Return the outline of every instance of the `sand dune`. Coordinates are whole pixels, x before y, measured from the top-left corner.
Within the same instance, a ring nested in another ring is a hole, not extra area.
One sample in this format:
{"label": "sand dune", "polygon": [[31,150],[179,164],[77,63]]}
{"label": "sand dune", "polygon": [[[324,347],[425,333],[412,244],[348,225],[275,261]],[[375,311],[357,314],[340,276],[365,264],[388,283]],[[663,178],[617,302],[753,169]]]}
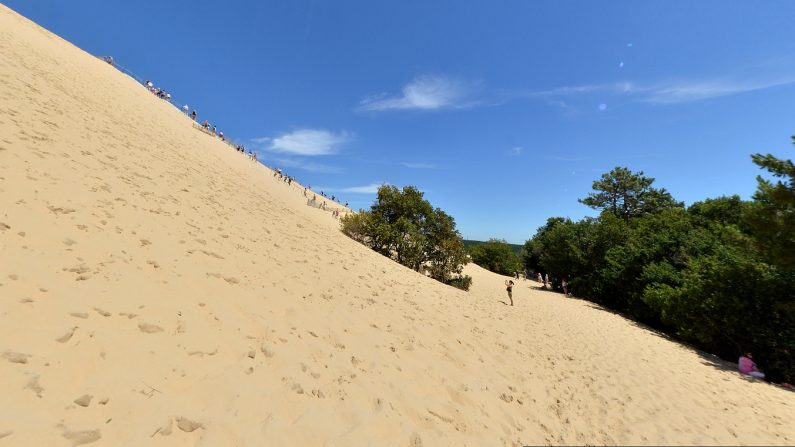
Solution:
{"label": "sand dune", "polygon": [[469,265],[475,283],[469,293],[446,287],[391,262],[343,236],[329,213],[306,206],[302,195],[214,138],[195,130],[186,117],[113,68],[0,5],[0,423],[0,446],[41,445],[319,445],[476,446],[538,444],[795,444],[795,394],[746,379],[703,356],[587,303],[532,289],[529,282],[520,282],[515,293],[516,307],[503,306],[503,278]]}

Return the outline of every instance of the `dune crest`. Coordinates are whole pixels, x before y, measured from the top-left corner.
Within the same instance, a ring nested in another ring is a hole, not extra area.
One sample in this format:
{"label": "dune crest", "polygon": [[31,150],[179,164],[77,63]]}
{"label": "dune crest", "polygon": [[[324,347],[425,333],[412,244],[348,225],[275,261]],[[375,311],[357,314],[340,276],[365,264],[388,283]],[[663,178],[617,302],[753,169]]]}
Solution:
{"label": "dune crest", "polygon": [[306,206],[303,196],[218,140],[194,129],[188,118],[115,69],[0,5],[0,353],[0,381],[4,406],[0,410],[0,445],[387,445],[660,444],[795,444],[794,394],[738,376],[732,369],[589,304],[530,289],[531,282],[519,282],[514,290],[515,308],[504,306],[503,278],[471,265],[465,271],[475,279],[470,293],[447,287],[400,266],[343,236],[329,213]]}

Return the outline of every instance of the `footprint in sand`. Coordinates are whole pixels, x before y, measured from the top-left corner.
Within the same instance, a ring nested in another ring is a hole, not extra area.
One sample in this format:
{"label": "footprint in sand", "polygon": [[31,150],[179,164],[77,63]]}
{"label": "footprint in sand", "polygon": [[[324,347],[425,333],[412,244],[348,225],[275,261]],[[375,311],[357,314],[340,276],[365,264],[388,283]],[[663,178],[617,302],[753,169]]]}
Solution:
{"label": "footprint in sand", "polygon": [[56,338],[56,341],[60,343],[65,343],[69,341],[71,339],[75,332],[78,327],[73,327],[62,336],[58,338]]}
{"label": "footprint in sand", "polygon": [[62,435],[65,438],[72,442],[72,447],[76,446],[92,443],[102,438],[100,430],[95,430],[73,431],[65,430]]}
{"label": "footprint in sand", "polygon": [[176,420],[177,427],[181,430],[189,433],[194,431],[200,428],[203,428],[203,424],[200,423],[187,418],[182,417],[178,417],[174,420]]}
{"label": "footprint in sand", "polygon": [[168,436],[172,433],[173,421],[170,417],[167,422],[163,425],[157,428],[153,434],[149,437],[154,437],[156,434],[160,434],[162,436]]}
{"label": "footprint in sand", "polygon": [[504,393],[500,395],[500,399],[508,403],[512,402],[514,399],[512,395],[509,395]]}
{"label": "footprint in sand", "polygon": [[1,357],[5,359],[12,363],[26,364],[28,362],[28,358],[31,357],[29,354],[20,353],[11,351],[5,351]]}
{"label": "footprint in sand", "polygon": [[94,396],[86,394],[74,400],[73,402],[78,405],[82,407],[87,407],[91,404],[90,403]]}
{"label": "footprint in sand", "polygon": [[90,269],[86,264],[82,263],[80,265],[69,268],[65,268],[62,270],[74,273],[76,273],[79,275],[87,273],[91,270]]}
{"label": "footprint in sand", "polygon": [[39,380],[39,376],[37,375],[31,378],[23,389],[29,389],[36,393],[37,397],[42,398],[41,394],[45,389],[40,385]]}
{"label": "footprint in sand", "polygon": [[274,355],[273,351],[272,351],[268,348],[266,346],[262,346],[260,350],[266,358],[272,358]]}
{"label": "footprint in sand", "polygon": [[153,333],[162,332],[163,328],[159,326],[147,323],[139,323],[138,327],[140,331],[146,333],[150,334]]}
{"label": "footprint in sand", "polygon": [[48,209],[55,214],[67,214],[75,212],[75,210],[73,209],[60,207],[48,206]]}

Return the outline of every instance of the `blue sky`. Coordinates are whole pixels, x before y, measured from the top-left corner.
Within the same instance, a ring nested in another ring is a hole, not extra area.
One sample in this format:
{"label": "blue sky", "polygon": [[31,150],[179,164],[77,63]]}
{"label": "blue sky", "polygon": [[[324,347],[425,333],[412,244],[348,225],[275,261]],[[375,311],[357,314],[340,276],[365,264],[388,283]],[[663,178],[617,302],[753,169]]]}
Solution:
{"label": "blue sky", "polygon": [[453,215],[465,239],[499,238],[520,244],[551,216],[578,218],[595,213],[576,201],[590,191],[592,181],[618,164],[642,171],[688,204],[705,198],[736,193],[747,199],[753,194],[758,169],[749,161],[752,152],[769,152],[792,159],[789,136],[795,133],[795,2],[789,1],[452,1],[246,1],[204,2],[140,0],[133,2],[38,0],[4,0],[6,5],[93,54],[112,55],[119,64],[167,89],[229,135],[257,150],[267,164],[278,166],[305,183],[342,197],[358,209],[372,203],[375,184],[417,185],[432,203]]}

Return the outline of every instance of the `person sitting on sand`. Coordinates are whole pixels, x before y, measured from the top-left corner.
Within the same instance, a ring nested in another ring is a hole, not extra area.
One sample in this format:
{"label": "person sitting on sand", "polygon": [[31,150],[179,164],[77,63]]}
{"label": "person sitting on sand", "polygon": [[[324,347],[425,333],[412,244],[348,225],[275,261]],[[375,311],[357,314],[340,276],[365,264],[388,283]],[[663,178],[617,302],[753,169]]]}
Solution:
{"label": "person sitting on sand", "polygon": [[513,300],[512,297],[512,288],[514,284],[512,280],[507,280],[505,281],[506,289],[510,302],[510,306],[514,306]]}
{"label": "person sitting on sand", "polygon": [[757,378],[764,379],[766,375],[760,371],[757,366],[753,359],[752,353],[748,352],[739,358],[738,364],[738,368],[741,373]]}

